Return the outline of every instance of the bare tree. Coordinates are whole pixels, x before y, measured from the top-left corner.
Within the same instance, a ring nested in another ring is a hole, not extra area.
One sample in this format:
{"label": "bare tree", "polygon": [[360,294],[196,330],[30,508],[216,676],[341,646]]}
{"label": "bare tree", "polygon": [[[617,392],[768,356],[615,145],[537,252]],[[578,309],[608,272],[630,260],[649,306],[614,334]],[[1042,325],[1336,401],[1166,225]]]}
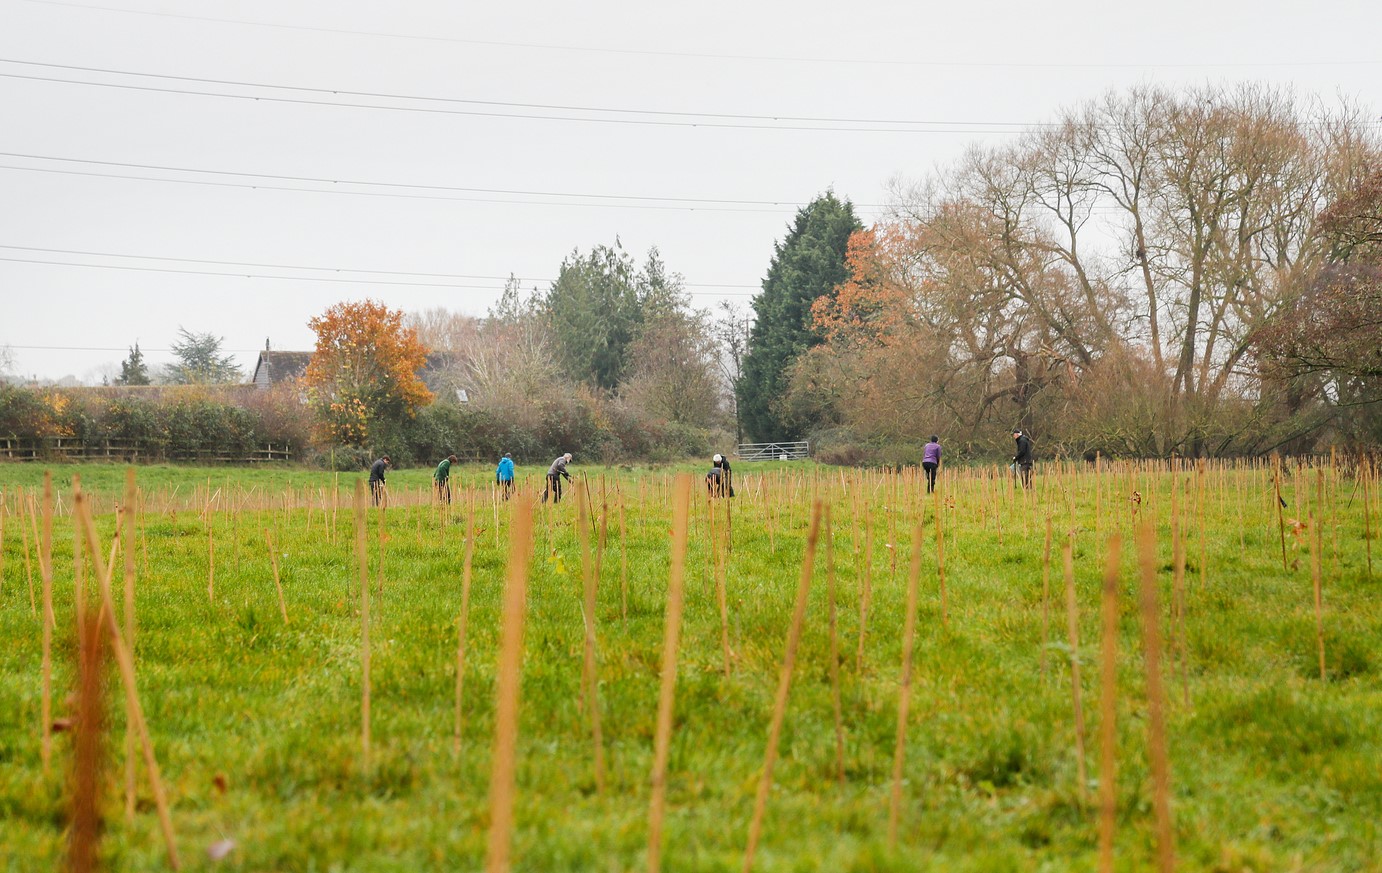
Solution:
{"label": "bare tree", "polygon": [[620,396],[649,414],[673,422],[701,426],[714,419],[720,404],[721,388],[717,377],[714,342],[706,323],[707,314],[673,311],[658,317],[644,326],[630,348],[629,374],[620,389]]}
{"label": "bare tree", "polygon": [[[873,230],[872,245],[854,269],[859,294],[838,293],[854,310],[817,313],[827,326],[846,325],[800,369],[797,403],[812,404],[823,427],[837,421],[873,434],[905,432],[945,409],[953,425],[974,436],[1010,424],[1069,434],[1079,421],[1088,437],[1070,436],[1075,443],[1096,447],[1103,441],[1141,452],[1199,451],[1237,444],[1300,401],[1289,393],[1263,392],[1251,351],[1253,335],[1311,284],[1330,248],[1319,233],[1319,213],[1377,164],[1378,140],[1354,108],[1327,112],[1272,87],[1244,86],[1177,93],[1151,87],[1107,96],[1006,147],[973,149],[945,173],[919,184],[895,184],[893,212]],[[1080,412],[1093,406],[1119,427],[1103,429]]]}
{"label": "bare tree", "polygon": [[715,360],[720,378],[720,389],[724,404],[735,422],[736,442],[742,442],[742,427],[739,420],[737,395],[735,389],[742,373],[742,365],[748,349],[749,339],[753,324],[752,310],[725,299],[719,304],[718,311],[706,319],[709,326],[709,333],[715,345]]}

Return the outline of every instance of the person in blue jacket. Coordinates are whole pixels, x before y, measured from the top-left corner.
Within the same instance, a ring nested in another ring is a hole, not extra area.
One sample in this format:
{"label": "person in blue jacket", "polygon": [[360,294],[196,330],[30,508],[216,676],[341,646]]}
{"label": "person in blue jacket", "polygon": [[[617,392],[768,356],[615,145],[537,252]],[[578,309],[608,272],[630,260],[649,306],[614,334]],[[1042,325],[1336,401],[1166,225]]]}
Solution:
{"label": "person in blue jacket", "polygon": [[503,499],[509,500],[514,487],[514,464],[509,453],[505,453],[498,465],[496,471],[496,485],[500,488]]}

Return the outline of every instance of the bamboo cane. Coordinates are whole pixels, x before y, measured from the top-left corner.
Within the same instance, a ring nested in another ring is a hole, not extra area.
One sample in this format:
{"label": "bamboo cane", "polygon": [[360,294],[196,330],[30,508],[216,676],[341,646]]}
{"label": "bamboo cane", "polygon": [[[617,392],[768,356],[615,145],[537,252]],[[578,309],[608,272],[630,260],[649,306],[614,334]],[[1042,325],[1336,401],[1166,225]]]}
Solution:
{"label": "bamboo cane", "polygon": [[864,651],[871,597],[871,574],[873,561],[872,514],[866,504],[864,516],[865,544],[864,567],[859,603],[859,634],[856,658],[856,674],[862,675],[864,667]]}
{"label": "bamboo cane", "polygon": [[[124,631],[131,658],[136,655],[136,618],[134,536],[138,497],[135,469],[129,466],[126,470],[123,510],[120,515],[122,530],[124,566]],[[137,773],[136,754],[136,738],[134,732],[128,724],[125,731],[126,749],[125,774],[125,813],[127,821],[132,822],[136,811]]]}
{"label": "bamboo cane", "polygon": [[1101,536],[1102,524],[1102,464],[1101,453],[1096,450],[1095,465],[1095,480],[1094,484],[1095,500],[1095,532],[1096,538]]}
{"label": "bamboo cane", "polygon": [[211,520],[209,517],[206,522],[208,557],[208,584],[207,589],[210,603],[214,604],[215,600],[214,593],[214,572],[215,568],[214,553],[214,528]]}
{"label": "bamboo cane", "polygon": [[[25,523],[24,511],[25,505],[22,495],[18,500],[19,510],[19,518],[26,578],[31,605],[31,613],[37,616],[36,598],[33,577],[30,551],[29,528]],[[36,549],[39,544],[35,541],[33,544]],[[31,496],[28,503],[32,503]]]}
{"label": "bamboo cane", "polygon": [[1199,553],[1199,591],[1203,594],[1206,585],[1207,563],[1207,536],[1205,518],[1205,463],[1203,459],[1198,459],[1196,470],[1196,506]]}
{"label": "bamboo cane", "polygon": [[1042,597],[1041,606],[1042,613],[1041,646],[1039,652],[1039,667],[1040,675],[1044,681],[1047,670],[1047,652],[1049,641],[1049,585],[1052,536],[1052,518],[1048,511],[1046,518],[1043,554]]}
{"label": "bamboo cane", "polygon": [[923,534],[923,519],[919,515],[913,537],[912,554],[908,585],[903,635],[903,650],[899,696],[897,727],[892,774],[889,808],[888,833],[889,845],[896,846],[902,798],[902,783],[913,671],[913,656],[916,620],[918,606]]}
{"label": "bamboo cane", "polygon": [[103,664],[106,654],[101,642],[100,619],[87,621],[81,629],[76,654],[78,679],[71,777],[71,827],[68,856],[68,869],[74,873],[86,873],[99,869],[98,848],[102,827],[101,800],[105,760],[102,739],[106,729],[106,715],[103,688]]}
{"label": "bamboo cane", "polygon": [[1322,548],[1322,537],[1313,514],[1309,521],[1313,539],[1311,553],[1311,571],[1313,587],[1319,669],[1321,682],[1327,682],[1325,643],[1323,620],[1322,589],[1320,552]]}
{"label": "bamboo cane", "polygon": [[90,552],[97,570],[97,576],[112,647],[120,672],[126,696],[127,717],[134,725],[139,737],[145,764],[149,777],[170,866],[175,870],[181,869],[169,806],[149,733],[137,692],[133,658],[123,641],[123,634],[114,618],[116,614],[111,588],[109,567],[102,568],[98,556],[100,551],[96,533],[81,492],[76,491],[73,502],[74,526],[85,533],[85,546]]}
{"label": "bamboo cane", "polygon": [[1109,540],[1103,590],[1102,613],[1103,619],[1101,657],[1100,741],[1099,793],[1100,797],[1099,873],[1112,873],[1116,806],[1117,733],[1116,724],[1118,606],[1121,540],[1115,533]]}
{"label": "bamboo cane", "polygon": [[286,604],[281,582],[276,550],[271,531],[267,527],[263,529],[265,536],[271,564],[271,568],[281,613],[285,625],[289,624],[289,619],[286,610]]}
{"label": "bamboo cane", "polygon": [[5,520],[8,513],[8,495],[2,490],[0,490],[0,591],[3,590],[5,556],[4,546],[5,524]]}
{"label": "bamboo cane", "polygon": [[76,517],[76,505],[81,492],[79,475],[74,474],[72,478],[73,496],[73,554],[74,576],[74,612],[77,630],[84,626],[85,620],[86,601],[84,555],[84,542],[81,529]]}
{"label": "bamboo cane", "polygon": [[[934,520],[939,590],[942,627],[948,629],[948,606],[945,569],[945,549],[944,530],[941,509],[938,492],[933,492],[933,512]],[[1024,500],[1028,499],[1024,490]]]}
{"label": "bamboo cane", "polygon": [[40,572],[42,580],[42,596],[41,705],[41,758],[45,774],[47,774],[51,758],[51,662],[52,636],[55,624],[52,602],[53,567],[52,560],[53,494],[51,471],[45,471],[42,510],[42,532],[40,548]]}
{"label": "bamboo cane", "polygon": [[1188,647],[1186,636],[1184,612],[1185,602],[1185,548],[1179,506],[1180,482],[1173,482],[1171,502],[1172,551],[1173,555],[1173,586],[1172,590],[1173,604],[1173,633],[1182,682],[1183,702],[1188,706],[1189,700],[1187,669]]}
{"label": "bamboo cane", "polygon": [[680,474],[674,486],[671,565],[664,622],[664,639],[660,675],[660,689],[655,738],[653,767],[650,780],[651,788],[649,820],[648,870],[652,873],[660,872],[666,787],[666,771],[670,748],[680,632],[684,600],[684,571],[688,536],[687,532],[692,479],[689,474]]}
{"label": "bamboo cane", "polygon": [[364,482],[356,479],[354,496],[354,509],[357,561],[361,603],[361,683],[362,691],[361,714],[361,732],[362,772],[370,773],[370,669],[369,607],[370,603],[368,569],[365,490]]}
{"label": "bamboo cane", "polygon": [[1082,806],[1086,801],[1087,787],[1085,752],[1085,724],[1082,710],[1080,668],[1078,651],[1079,645],[1078,623],[1079,613],[1073,570],[1073,552],[1071,544],[1068,540],[1063,546],[1062,553],[1064,566],[1067,616],[1067,627],[1070,658],[1072,701],[1074,717],[1078,794]]}
{"label": "bamboo cane", "polygon": [[510,528],[510,552],[503,598],[503,616],[497,669],[495,730],[491,762],[489,833],[486,868],[489,873],[508,873],[509,864],[515,781],[515,766],[527,577],[532,541],[532,499],[526,495],[515,499]]}
{"label": "bamboo cane", "polygon": [[[732,669],[732,656],[729,641],[726,569],[727,548],[723,549],[716,544],[712,544],[715,554],[715,588],[720,620],[722,658],[724,675],[728,678]],[[726,527],[725,535],[727,540],[729,533]],[[726,508],[730,501],[725,500]]]}
{"label": "bamboo cane", "polygon": [[474,505],[472,501],[468,515],[462,577],[461,605],[458,620],[458,639],[455,692],[455,711],[453,745],[453,754],[459,755],[462,746],[463,714],[462,706],[469,604],[472,576],[472,566],[474,547]]}
{"label": "bamboo cane", "polygon": [[1138,546],[1140,569],[1140,591],[1147,698],[1148,730],[1148,747],[1153,780],[1153,806],[1155,814],[1158,867],[1162,873],[1174,871],[1174,836],[1169,797],[1170,783],[1164,714],[1165,704],[1160,665],[1161,641],[1159,627],[1159,612],[1156,572],[1156,548],[1154,531],[1148,523],[1138,529]]}
{"label": "bamboo cane", "polygon": [[825,550],[826,554],[829,625],[829,664],[835,737],[837,782],[843,786],[845,779],[845,749],[839,669],[839,650],[837,630],[837,607],[835,567],[833,553],[833,528],[831,522],[831,506],[825,505]]}
{"label": "bamboo cane", "polygon": [[789,632],[769,730],[768,741],[763,768],[761,772],[742,870],[746,873],[751,870],[761,832],[763,818],[772,781],[772,772],[776,760],[782,723],[785,713],[795,660],[805,618],[821,514],[821,504],[818,499],[813,504],[792,622]]}
{"label": "bamboo cane", "polygon": [[1281,496],[1281,466],[1279,457],[1273,456],[1273,480],[1275,496],[1276,512],[1279,528],[1281,552],[1283,571],[1287,571],[1286,547],[1284,533],[1284,526],[1283,503]]}
{"label": "bamboo cane", "polygon": [[578,534],[580,543],[584,597],[582,612],[584,628],[584,650],[582,680],[585,699],[589,713],[594,756],[594,779],[597,794],[603,794],[605,781],[604,755],[598,689],[599,685],[595,628],[595,611],[597,604],[597,587],[587,527],[589,508],[589,489],[584,477],[576,485],[575,497],[578,505]]}
{"label": "bamboo cane", "polygon": [[376,569],[376,596],[382,600],[384,580],[384,571],[386,542],[388,538],[386,517],[389,506],[389,496],[386,489],[384,500],[379,509],[377,516],[377,534],[379,554]]}
{"label": "bamboo cane", "polygon": [[1372,561],[1371,542],[1372,538],[1370,516],[1371,516],[1369,490],[1369,483],[1371,476],[1371,462],[1365,459],[1359,462],[1358,475],[1362,478],[1363,494],[1364,539],[1366,554],[1367,578],[1372,579]]}
{"label": "bamboo cane", "polygon": [[624,503],[621,492],[618,499],[619,532],[620,542],[621,601],[621,622],[623,630],[627,633],[627,612],[628,590],[627,561],[627,539],[625,523]]}

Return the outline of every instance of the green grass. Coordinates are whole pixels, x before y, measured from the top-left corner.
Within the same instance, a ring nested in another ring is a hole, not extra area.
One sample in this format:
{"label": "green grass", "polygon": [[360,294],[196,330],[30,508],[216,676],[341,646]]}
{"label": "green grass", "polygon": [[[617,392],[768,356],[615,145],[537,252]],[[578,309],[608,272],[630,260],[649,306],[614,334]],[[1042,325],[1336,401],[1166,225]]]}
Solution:
{"label": "green grass", "polygon": [[[1031,502],[978,475],[962,474],[946,483],[956,505],[945,511],[949,628],[941,628],[930,503],[909,480],[898,497],[876,476],[863,486],[874,534],[873,596],[862,671],[856,669],[864,530],[834,468],[746,464],[737,469],[733,552],[728,575],[733,675],[722,675],[719,620],[702,499],[696,502],[670,764],[664,870],[739,870],[802,556],[812,490],[833,501],[847,779],[836,784],[824,565],[818,562],[756,869],[773,871],[1094,870],[1095,811],[1079,804],[1058,542],[1074,527],[1090,781],[1098,780],[1098,592],[1106,535],[1130,532],[1127,474],[1105,476],[1096,519],[1092,476],[1041,472]],[[471,870],[483,867],[498,625],[508,522],[479,492],[462,755],[451,754],[456,627],[464,536],[461,486],[486,486],[490,467],[455,472],[457,511],[449,523],[417,504],[390,508],[382,595],[372,602],[374,760],[370,773],[361,770],[359,620],[347,475],[332,543],[320,508],[283,510],[282,493],[331,488],[333,475],[297,469],[140,468],[149,509],[138,559],[138,677],[186,868],[234,870]],[[1365,574],[1361,495],[1341,476],[1334,525],[1324,530],[1326,683],[1319,680],[1308,552],[1287,533],[1291,569],[1284,571],[1267,473],[1211,474],[1203,520],[1189,519],[1187,706],[1179,668],[1167,663],[1168,725],[1178,857],[1182,870],[1382,870],[1382,553],[1372,581]],[[601,475],[612,507],[598,606],[599,680],[609,784],[596,794],[588,722],[578,709],[583,633],[574,501],[540,510],[529,594],[520,725],[515,870],[642,870],[670,542],[666,470],[589,469],[598,514]],[[69,739],[58,735],[50,774],[39,761],[40,623],[31,613],[13,489],[41,483],[40,468],[5,466],[0,475],[7,496],[0,615],[0,870],[57,869],[64,850]],[[1135,552],[1125,545],[1121,607],[1117,869],[1152,869],[1154,850]],[[164,869],[163,850],[146,778],[133,823],[123,817],[123,718],[115,675],[103,853],[111,870]],[[908,558],[917,511],[926,513],[915,675],[899,843],[889,846],[887,825]],[[64,516],[55,531],[55,713],[66,714],[73,659],[71,524]],[[124,469],[90,465],[54,469],[63,489],[74,471],[96,496],[103,547],[108,547]],[[1163,607],[1170,600],[1169,475],[1140,475],[1136,486],[1158,524]],[[1048,508],[1056,528],[1048,674],[1040,675],[1042,543]],[[281,622],[261,527],[274,527],[291,624]],[[207,598],[207,533],[198,514],[215,491],[216,603]],[[431,472],[405,469],[389,476],[396,503],[418,497]],[[1288,488],[1288,520],[1314,506],[1313,475]],[[628,549],[628,624],[620,617],[620,548]],[[205,847],[227,837],[238,846],[222,863],[208,861]],[[626,502],[627,537],[620,543],[614,483]],[[519,470],[528,493],[540,486],[542,468]],[[371,562],[377,554],[377,513],[370,511]],[[266,494],[278,496],[275,510],[251,509]],[[771,543],[761,486],[772,496]],[[1200,530],[1205,535],[1205,580],[1200,584]],[[896,512],[894,549],[888,550],[889,512]],[[235,526],[225,506],[245,503]]]}

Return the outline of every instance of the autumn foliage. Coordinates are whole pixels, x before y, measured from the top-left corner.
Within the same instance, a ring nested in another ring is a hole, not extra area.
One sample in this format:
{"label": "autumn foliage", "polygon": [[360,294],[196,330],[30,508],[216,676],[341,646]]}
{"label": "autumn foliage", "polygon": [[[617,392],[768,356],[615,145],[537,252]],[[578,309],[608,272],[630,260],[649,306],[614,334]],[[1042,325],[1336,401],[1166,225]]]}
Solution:
{"label": "autumn foliage", "polygon": [[338,303],[308,323],[318,336],[315,352],[304,376],[322,439],[346,445],[365,446],[378,437],[380,429],[414,415],[417,409],[431,403],[434,397],[418,375],[425,363],[428,350],[419,340],[415,329],[403,326],[404,313],[373,301]]}
{"label": "autumn foliage", "polygon": [[837,287],[835,294],[818,297],[811,307],[812,326],[825,342],[835,344],[885,345],[898,341],[909,311],[907,293],[897,279],[906,273],[894,261],[908,250],[904,238],[909,230],[902,225],[881,223],[873,228],[856,231],[849,237],[846,253],[847,281]]}

